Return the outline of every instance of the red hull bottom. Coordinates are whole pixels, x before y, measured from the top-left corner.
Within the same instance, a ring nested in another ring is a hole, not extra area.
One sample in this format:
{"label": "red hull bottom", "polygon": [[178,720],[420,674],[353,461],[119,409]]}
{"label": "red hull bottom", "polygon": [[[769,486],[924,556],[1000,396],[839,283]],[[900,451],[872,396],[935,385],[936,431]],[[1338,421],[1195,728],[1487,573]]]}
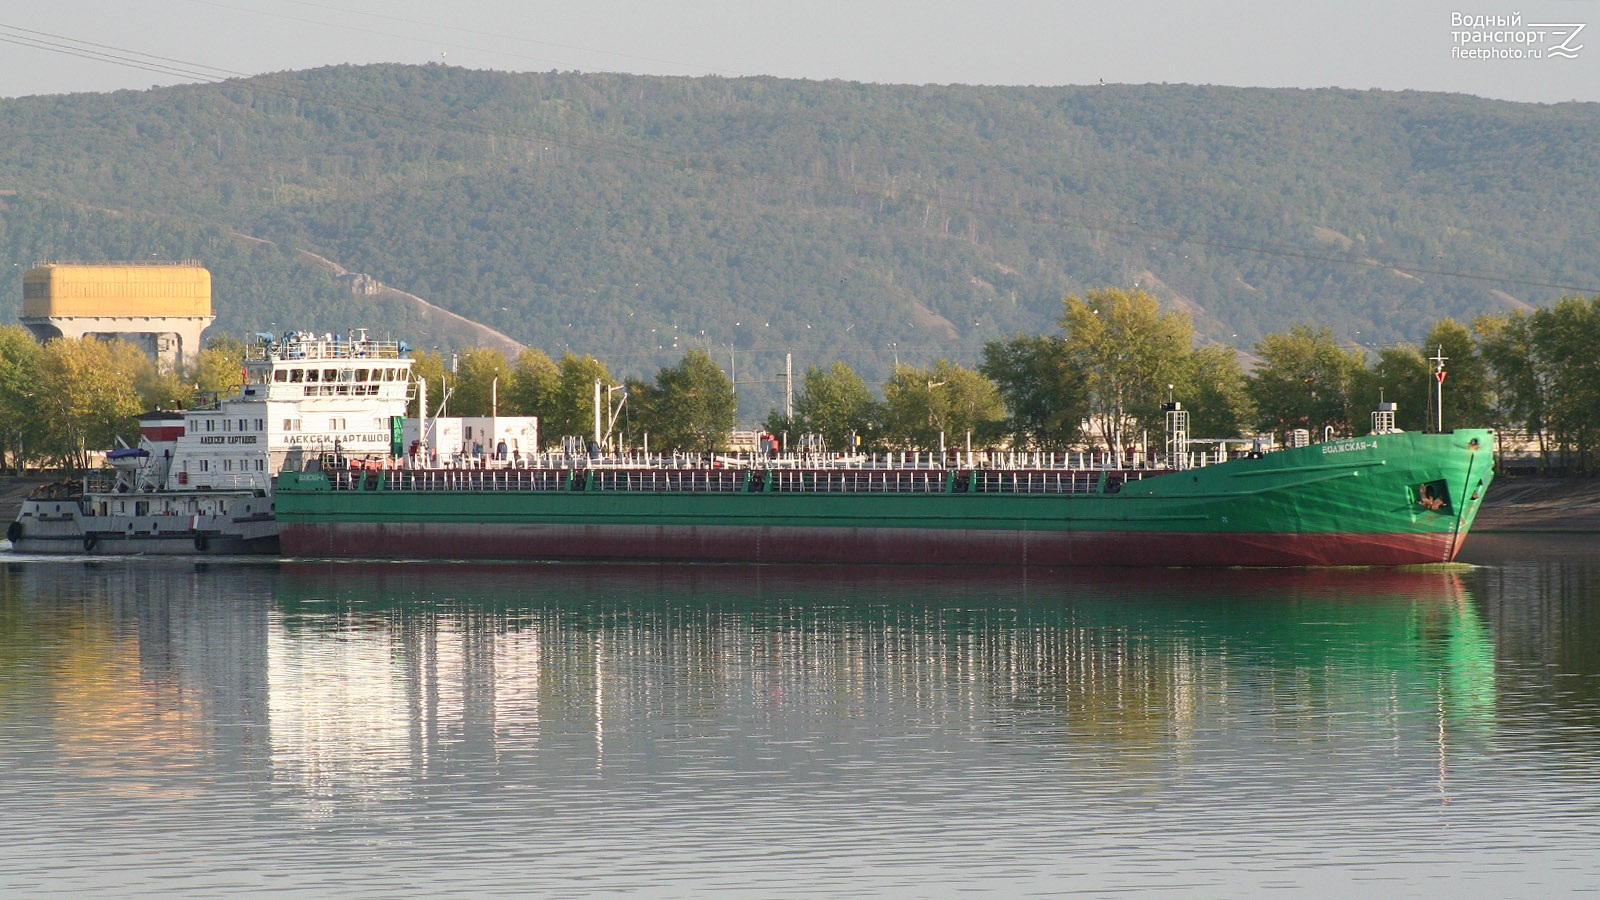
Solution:
{"label": "red hull bottom", "polygon": [[281,534],[283,555],[304,558],[557,560],[639,560],[687,562],[916,565],[1167,566],[1388,566],[1450,562],[1460,547],[1452,534],[1306,534],[1145,532],[985,531],[930,529],[656,526],[479,525],[382,523],[283,524]]}

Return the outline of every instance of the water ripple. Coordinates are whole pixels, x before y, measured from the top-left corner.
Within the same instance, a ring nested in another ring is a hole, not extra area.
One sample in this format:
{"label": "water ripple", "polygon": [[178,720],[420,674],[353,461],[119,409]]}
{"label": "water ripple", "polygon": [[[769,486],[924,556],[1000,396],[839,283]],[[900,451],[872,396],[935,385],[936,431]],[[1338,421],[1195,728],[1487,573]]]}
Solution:
{"label": "water ripple", "polygon": [[1154,574],[1033,572],[1006,578],[917,571],[638,567],[292,566],[17,562],[0,576],[0,891],[10,896],[418,895],[939,896],[960,893],[1218,896],[1270,890],[1421,896],[1583,890],[1600,876],[1590,834],[1600,808],[1600,664],[1588,628],[1600,614],[1593,554],[1523,554],[1477,568],[1395,572]]}

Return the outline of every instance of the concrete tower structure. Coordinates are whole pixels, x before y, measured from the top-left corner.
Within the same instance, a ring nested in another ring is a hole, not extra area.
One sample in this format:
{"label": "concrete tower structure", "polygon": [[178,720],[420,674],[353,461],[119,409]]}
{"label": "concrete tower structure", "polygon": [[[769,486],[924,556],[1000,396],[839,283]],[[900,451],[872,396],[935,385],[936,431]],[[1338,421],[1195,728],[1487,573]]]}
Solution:
{"label": "concrete tower structure", "polygon": [[152,264],[132,263],[96,264],[70,263],[43,263],[24,274],[22,323],[42,342],[57,337],[121,338],[145,349],[164,371],[193,360],[200,348],[201,333],[213,322],[210,271],[193,262]]}

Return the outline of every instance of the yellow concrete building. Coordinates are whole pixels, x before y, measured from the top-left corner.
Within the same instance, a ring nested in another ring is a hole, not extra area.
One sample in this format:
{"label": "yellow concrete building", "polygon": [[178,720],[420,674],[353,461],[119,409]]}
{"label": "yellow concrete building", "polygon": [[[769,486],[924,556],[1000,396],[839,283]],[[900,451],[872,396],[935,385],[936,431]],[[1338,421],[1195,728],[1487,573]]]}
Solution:
{"label": "yellow concrete building", "polygon": [[48,263],[35,266],[24,275],[22,323],[41,341],[57,337],[122,338],[144,348],[165,369],[192,360],[200,348],[200,334],[213,322],[210,272],[195,262],[177,263],[116,263],[112,264]]}

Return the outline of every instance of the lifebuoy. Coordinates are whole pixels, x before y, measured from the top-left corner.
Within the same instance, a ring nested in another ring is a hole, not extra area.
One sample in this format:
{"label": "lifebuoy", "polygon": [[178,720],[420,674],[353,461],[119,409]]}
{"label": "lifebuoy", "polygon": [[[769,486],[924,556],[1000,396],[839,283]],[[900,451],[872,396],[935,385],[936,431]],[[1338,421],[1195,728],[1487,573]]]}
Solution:
{"label": "lifebuoy", "polygon": [[14,544],[18,541],[23,534],[23,527],[20,521],[12,521],[8,527],[7,532],[7,539]]}
{"label": "lifebuoy", "polygon": [[208,541],[206,536],[202,534],[200,535],[196,535],[193,542],[195,550],[199,552],[206,552],[208,545]]}
{"label": "lifebuoy", "polygon": [[84,537],[82,542],[83,550],[87,553],[91,553],[96,549],[97,541],[96,535],[89,534]]}

